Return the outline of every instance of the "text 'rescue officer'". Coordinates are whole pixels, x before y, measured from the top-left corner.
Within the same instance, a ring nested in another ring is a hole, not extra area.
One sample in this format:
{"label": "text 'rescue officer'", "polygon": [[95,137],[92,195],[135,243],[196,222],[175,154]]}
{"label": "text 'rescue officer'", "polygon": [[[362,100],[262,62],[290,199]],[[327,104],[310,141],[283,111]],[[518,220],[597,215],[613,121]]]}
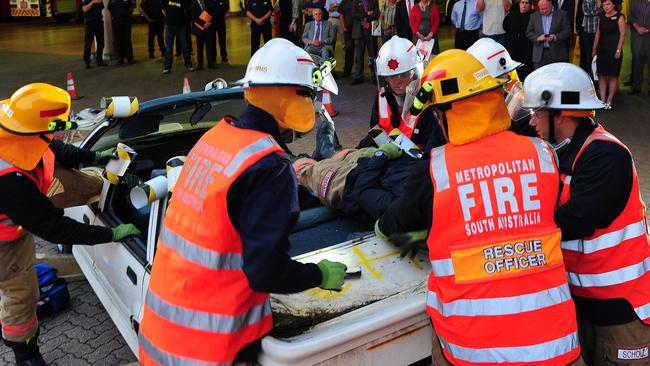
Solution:
{"label": "text 'rescue officer'", "polygon": [[306,52],[284,39],[274,39],[269,42],[250,59],[244,79],[245,97],[249,105],[237,120],[223,120],[203,136],[190,152],[179,179],[160,234],[139,335],[139,360],[144,365],[215,364],[254,363],[261,346],[261,339],[273,328],[269,293],[293,293],[316,287],[338,290],[342,287],[346,266],[341,263],[324,260],[317,264],[296,262],[287,255],[289,248],[288,234],[297,220],[299,212],[296,177],[280,134],[293,130],[307,133],[314,125],[312,96],[316,88],[313,81],[314,62]]}
{"label": "text 'rescue officer'", "polygon": [[576,304],[585,362],[597,365],[602,359],[612,364],[648,364],[650,341],[650,247],[646,222],[646,207],[641,198],[638,175],[629,150],[622,142],[591,119],[595,109],[602,109],[605,105],[597,98],[590,76],[577,66],[567,63],[557,63],[542,67],[529,75],[524,84],[524,108],[535,110],[531,123],[542,137],[558,144],[558,151],[563,188],[561,200],[555,216],[556,222],[562,230],[562,247],[572,293]]}
{"label": "text 'rescue officer'", "polygon": [[[502,94],[502,86],[507,80],[493,78],[478,60],[462,50],[448,50],[435,57],[424,71],[423,80],[432,86],[433,104],[444,116],[450,144],[432,149],[430,159],[415,164],[404,189],[405,193],[378,220],[376,227],[379,236],[390,235],[403,245],[411,245],[427,236],[420,233],[396,234],[402,232],[430,229],[427,241],[432,269],[428,283],[427,307],[438,341],[434,341],[433,356],[437,364],[471,365],[478,364],[558,365],[581,364],[574,305],[570,295],[560,247],[561,234],[552,219],[559,192],[559,173],[550,147],[540,139],[519,136],[509,131],[510,119]],[[423,176],[429,176],[431,180],[421,181]],[[411,210],[414,214],[405,216]]]}
{"label": "text 'rescue officer'", "polygon": [[121,240],[125,237],[140,234],[132,224],[121,225],[113,229],[83,224],[64,216],[63,208],[81,205],[100,193],[103,181],[100,176],[67,168],[79,164],[106,161],[112,157],[112,150],[97,152],[79,148],[52,140],[54,131],[72,126],[67,120],[70,108],[70,96],[66,91],[48,84],[34,83],[19,88],[9,99],[0,101],[0,289],[2,295],[0,302],[0,319],[4,343],[14,351],[17,365],[45,366],[38,347],[38,325],[36,309],[39,298],[39,288],[34,267],[35,261],[35,245],[32,234],[54,243],[67,244],[95,244]]}

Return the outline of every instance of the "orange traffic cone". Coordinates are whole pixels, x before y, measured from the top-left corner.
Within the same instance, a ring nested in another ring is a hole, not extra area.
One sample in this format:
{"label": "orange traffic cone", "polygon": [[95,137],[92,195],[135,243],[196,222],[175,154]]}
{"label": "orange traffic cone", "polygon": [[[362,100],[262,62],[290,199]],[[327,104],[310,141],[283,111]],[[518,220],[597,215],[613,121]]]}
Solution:
{"label": "orange traffic cone", "polygon": [[182,93],[185,94],[190,93],[192,92],[187,77],[184,77],[183,84]]}
{"label": "orange traffic cone", "polygon": [[322,99],[321,103],[325,108],[330,116],[333,117],[337,115],[338,115],[338,113],[334,108],[331,99],[330,93],[327,89],[323,89],[322,94]]}
{"label": "orange traffic cone", "polygon": [[75,86],[73,77],[72,72],[68,72],[67,75],[67,91],[69,94],[72,100],[76,100],[84,97],[78,94],[76,89]]}

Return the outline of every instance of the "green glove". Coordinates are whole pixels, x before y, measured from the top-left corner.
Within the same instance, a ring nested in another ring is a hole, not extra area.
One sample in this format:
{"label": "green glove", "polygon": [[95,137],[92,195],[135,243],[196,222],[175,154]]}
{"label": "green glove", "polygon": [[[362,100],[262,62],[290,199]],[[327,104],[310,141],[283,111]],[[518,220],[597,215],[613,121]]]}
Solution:
{"label": "green glove", "polygon": [[389,241],[389,239],[387,235],[386,235],[380,230],[379,225],[379,219],[375,221],[374,230],[377,237],[385,241]]}
{"label": "green glove", "polygon": [[419,231],[415,231],[403,233],[397,233],[390,236],[390,240],[397,246],[400,247],[400,256],[404,258],[407,254],[412,258],[414,258],[419,250],[419,249],[423,248],[427,248],[426,240],[428,235],[428,230],[423,230]]}
{"label": "green glove", "polygon": [[322,281],[319,287],[322,289],[329,290],[340,291],[344,283],[345,271],[347,270],[347,266],[345,264],[338,262],[334,262],[327,260],[321,260],[317,265],[322,273]]}
{"label": "green glove", "polygon": [[362,154],[361,158],[369,158],[373,157],[375,153],[377,150],[377,148],[371,147],[370,148],[366,148],[368,149]]}
{"label": "green glove", "polygon": [[117,159],[117,157],[115,154],[115,148],[111,148],[106,150],[100,151],[95,151],[95,160],[93,160],[97,163],[103,163],[107,162],[112,159]]}
{"label": "green glove", "polygon": [[120,241],[127,237],[140,235],[142,233],[132,224],[121,224],[116,227],[112,229],[113,233],[112,240],[115,241]]}
{"label": "green glove", "polygon": [[393,143],[387,143],[380,146],[379,149],[385,153],[389,159],[390,160],[396,159],[402,155],[403,151],[399,146]]}

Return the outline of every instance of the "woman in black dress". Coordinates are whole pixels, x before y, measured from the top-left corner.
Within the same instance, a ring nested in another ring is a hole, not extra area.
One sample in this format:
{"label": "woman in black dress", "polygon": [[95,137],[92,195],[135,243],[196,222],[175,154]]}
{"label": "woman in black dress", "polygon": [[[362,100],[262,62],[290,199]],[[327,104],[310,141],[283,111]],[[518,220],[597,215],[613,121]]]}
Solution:
{"label": "woman in black dress", "polygon": [[619,11],[620,4],[619,0],[604,0],[602,4],[604,12],[600,14],[599,25],[598,29],[596,33],[592,53],[592,57],[597,55],[597,69],[600,97],[606,104],[606,110],[611,108],[613,98],[617,90],[622,60],[622,49],[624,42],[626,30],[626,23],[623,14]]}
{"label": "woman in black dress", "polygon": [[517,73],[522,82],[526,76],[534,70],[532,59],[532,49],[533,45],[526,36],[526,31],[530,17],[532,12],[531,7],[530,0],[520,0],[517,7],[513,6],[512,10],[505,17],[503,23],[503,27],[506,32],[506,48],[510,54],[513,60],[524,63],[521,67],[517,69]]}

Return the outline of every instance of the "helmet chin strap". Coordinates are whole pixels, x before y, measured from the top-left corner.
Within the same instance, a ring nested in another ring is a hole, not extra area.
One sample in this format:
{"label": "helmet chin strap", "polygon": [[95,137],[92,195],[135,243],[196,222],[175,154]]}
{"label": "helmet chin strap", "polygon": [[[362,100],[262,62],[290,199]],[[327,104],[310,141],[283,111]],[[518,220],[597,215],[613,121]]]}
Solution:
{"label": "helmet chin strap", "polygon": [[558,143],[555,132],[555,121],[556,117],[559,117],[561,112],[554,110],[549,110],[549,141],[553,147],[553,148],[557,153],[563,150],[571,142],[571,138],[566,138]]}

